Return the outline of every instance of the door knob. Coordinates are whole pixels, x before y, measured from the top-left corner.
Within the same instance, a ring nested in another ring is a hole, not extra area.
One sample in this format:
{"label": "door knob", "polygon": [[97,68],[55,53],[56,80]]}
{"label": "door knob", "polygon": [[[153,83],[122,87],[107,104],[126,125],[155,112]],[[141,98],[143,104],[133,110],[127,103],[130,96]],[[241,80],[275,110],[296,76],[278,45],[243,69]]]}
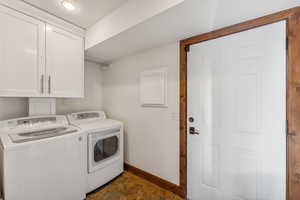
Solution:
{"label": "door knob", "polygon": [[198,130],[195,129],[195,127],[190,127],[189,129],[189,133],[192,135],[199,135],[200,134]]}

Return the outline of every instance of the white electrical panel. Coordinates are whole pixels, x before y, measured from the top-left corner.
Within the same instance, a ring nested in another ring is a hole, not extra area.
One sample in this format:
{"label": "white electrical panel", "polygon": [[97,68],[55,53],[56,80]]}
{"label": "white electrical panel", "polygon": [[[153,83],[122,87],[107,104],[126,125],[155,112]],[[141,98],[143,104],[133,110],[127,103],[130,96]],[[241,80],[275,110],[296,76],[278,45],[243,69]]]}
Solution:
{"label": "white electrical panel", "polygon": [[142,106],[165,107],[167,106],[167,69],[165,68],[160,68],[158,69],[148,70],[140,73],[140,101]]}

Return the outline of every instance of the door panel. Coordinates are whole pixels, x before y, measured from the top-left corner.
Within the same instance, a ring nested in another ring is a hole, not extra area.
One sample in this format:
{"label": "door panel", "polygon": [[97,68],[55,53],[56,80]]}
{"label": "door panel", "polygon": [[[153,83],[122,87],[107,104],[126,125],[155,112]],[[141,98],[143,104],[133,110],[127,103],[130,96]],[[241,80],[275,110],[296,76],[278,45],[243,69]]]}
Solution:
{"label": "door panel", "polygon": [[0,32],[0,96],[24,96],[30,97],[41,96],[43,92],[42,87],[43,82],[42,75],[44,73],[45,47],[45,24],[37,20],[5,7],[0,6],[0,25],[2,28]]}
{"label": "door panel", "polygon": [[48,96],[55,97],[84,97],[84,54],[83,39],[68,32],[57,28],[53,26],[47,25],[46,40],[46,55],[47,85],[47,92]]}
{"label": "door panel", "polygon": [[194,117],[194,122],[189,122],[187,127],[195,127],[201,135],[188,135],[188,199],[198,200],[202,199],[213,200],[284,200],[286,191],[286,69],[286,23],[283,21],[190,46],[187,62],[188,66],[188,117]]}

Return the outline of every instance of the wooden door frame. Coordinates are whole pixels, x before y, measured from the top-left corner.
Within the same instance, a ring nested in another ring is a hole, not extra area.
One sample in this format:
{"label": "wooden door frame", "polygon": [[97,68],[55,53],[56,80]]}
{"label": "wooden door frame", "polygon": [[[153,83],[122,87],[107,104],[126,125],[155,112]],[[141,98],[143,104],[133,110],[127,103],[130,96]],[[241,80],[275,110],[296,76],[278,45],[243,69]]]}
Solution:
{"label": "wooden door frame", "polygon": [[287,22],[287,109],[286,113],[287,119],[287,194],[287,200],[300,200],[300,6],[248,21],[200,35],[185,39],[180,41],[180,153],[179,157],[180,165],[180,180],[179,191],[181,195],[186,198],[187,192],[187,53],[191,45],[214,39],[254,28],[273,23],[284,20]]}

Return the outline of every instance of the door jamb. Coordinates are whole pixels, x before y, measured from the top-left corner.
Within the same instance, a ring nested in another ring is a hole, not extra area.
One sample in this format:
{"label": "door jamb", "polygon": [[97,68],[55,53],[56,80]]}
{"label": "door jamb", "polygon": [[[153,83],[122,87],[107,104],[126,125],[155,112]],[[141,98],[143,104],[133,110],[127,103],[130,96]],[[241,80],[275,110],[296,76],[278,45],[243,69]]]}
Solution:
{"label": "door jamb", "polygon": [[179,156],[180,166],[180,181],[179,190],[182,197],[187,198],[187,53],[191,45],[214,39],[247,30],[284,20],[287,20],[287,191],[287,200],[296,200],[300,199],[300,6],[279,12],[241,23],[203,34],[188,38],[180,41],[180,124],[180,152]]}

